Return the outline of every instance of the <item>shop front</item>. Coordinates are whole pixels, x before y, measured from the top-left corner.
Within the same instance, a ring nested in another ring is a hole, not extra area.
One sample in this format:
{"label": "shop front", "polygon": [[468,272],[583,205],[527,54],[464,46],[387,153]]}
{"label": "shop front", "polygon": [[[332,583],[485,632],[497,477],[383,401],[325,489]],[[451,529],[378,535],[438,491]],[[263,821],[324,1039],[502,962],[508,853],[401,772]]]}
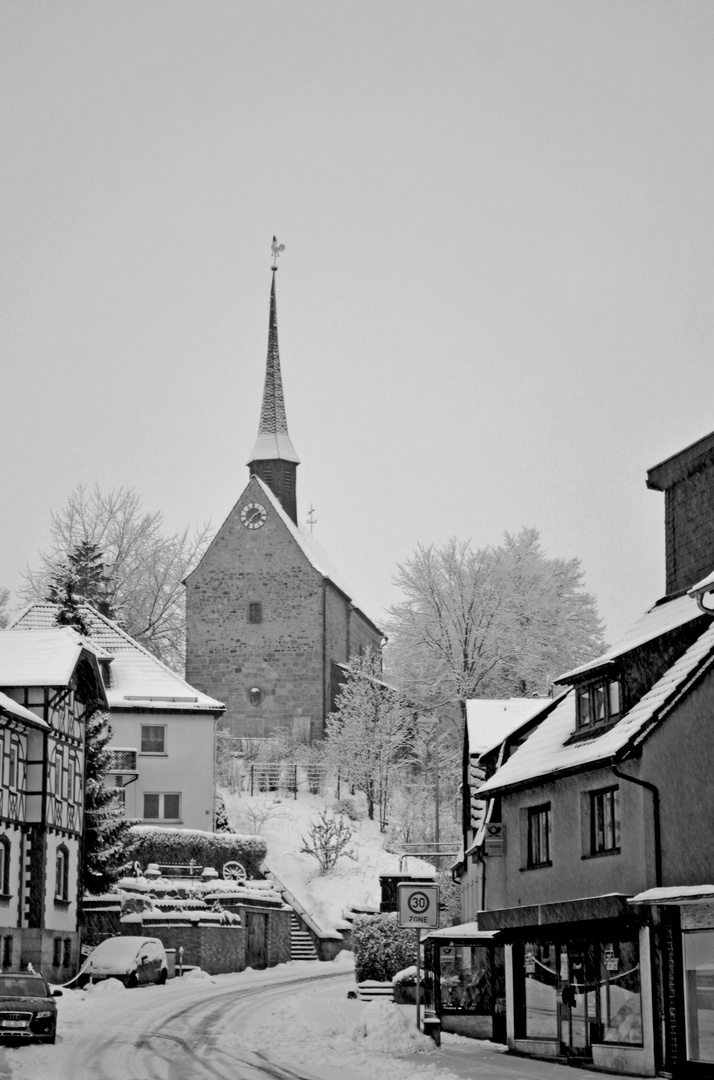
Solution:
{"label": "shop front", "polygon": [[432,931],[424,940],[424,1002],[427,1012],[439,1018],[441,1030],[470,1037],[505,1042],[506,1036],[506,1008],[503,946],[497,942],[497,933],[480,931],[474,922]]}
{"label": "shop front", "polygon": [[653,889],[632,898],[631,904],[635,910],[649,910],[651,923],[656,927],[659,946],[659,969],[662,974],[662,989],[665,1036],[665,1068],[676,1078],[698,1078],[714,1080],[714,886],[706,886]]}
{"label": "shop front", "polygon": [[507,1041],[510,1048],[525,1055],[586,1063],[609,1071],[648,1076],[655,1074],[650,963],[649,929],[628,905],[626,896],[614,895],[561,903],[478,913],[480,926],[498,930],[504,943],[507,1005]]}

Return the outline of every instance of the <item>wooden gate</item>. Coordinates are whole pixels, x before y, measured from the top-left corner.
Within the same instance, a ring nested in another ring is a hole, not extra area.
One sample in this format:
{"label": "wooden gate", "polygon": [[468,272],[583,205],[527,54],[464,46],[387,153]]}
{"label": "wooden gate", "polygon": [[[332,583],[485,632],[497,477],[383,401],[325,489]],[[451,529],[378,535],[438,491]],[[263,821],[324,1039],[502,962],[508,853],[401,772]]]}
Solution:
{"label": "wooden gate", "polygon": [[256,969],[261,969],[268,966],[268,917],[267,913],[249,910],[244,907],[243,912],[245,923],[245,960],[246,966]]}

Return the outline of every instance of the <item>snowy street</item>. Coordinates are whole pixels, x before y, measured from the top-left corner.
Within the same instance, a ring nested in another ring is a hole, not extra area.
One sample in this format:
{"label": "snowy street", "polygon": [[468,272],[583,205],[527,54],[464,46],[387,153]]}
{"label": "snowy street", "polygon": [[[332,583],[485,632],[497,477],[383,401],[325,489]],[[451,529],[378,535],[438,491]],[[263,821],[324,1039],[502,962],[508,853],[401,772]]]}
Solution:
{"label": "snowy street", "polygon": [[212,977],[199,973],[158,986],[127,990],[113,979],[88,991],[66,991],[58,1001],[59,1017],[57,1043],[53,1046],[24,1045],[0,1049],[0,1080],[260,1080],[261,1076],[282,1080],[545,1080],[594,1079],[602,1074],[511,1056],[495,1045],[446,1034],[440,1049],[415,1029],[414,1007],[381,1002],[367,1003],[346,998],[354,983],[351,957],[345,954],[332,963],[293,963],[273,969]]}

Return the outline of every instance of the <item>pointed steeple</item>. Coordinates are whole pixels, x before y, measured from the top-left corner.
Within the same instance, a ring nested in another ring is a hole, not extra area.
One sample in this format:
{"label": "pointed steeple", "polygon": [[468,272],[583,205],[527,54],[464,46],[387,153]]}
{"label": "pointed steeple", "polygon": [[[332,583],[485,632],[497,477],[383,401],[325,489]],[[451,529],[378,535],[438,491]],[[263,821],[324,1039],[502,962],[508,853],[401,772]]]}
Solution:
{"label": "pointed steeple", "polygon": [[288,433],[279,355],[275,282],[278,256],[284,248],[274,237],[272,246],[273,258],[267,359],[265,381],[258,434],[249,463],[250,474],[258,476],[269,486],[293,521],[297,524],[296,495],[295,490],[296,468],[300,460],[293,447]]}

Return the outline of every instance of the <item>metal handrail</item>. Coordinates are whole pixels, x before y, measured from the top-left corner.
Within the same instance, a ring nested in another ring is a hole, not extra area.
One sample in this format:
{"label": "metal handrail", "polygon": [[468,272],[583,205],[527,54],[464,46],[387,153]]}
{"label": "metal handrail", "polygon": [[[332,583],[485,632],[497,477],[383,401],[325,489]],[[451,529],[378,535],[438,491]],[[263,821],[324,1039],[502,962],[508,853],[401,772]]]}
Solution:
{"label": "metal handrail", "polygon": [[262,870],[275,884],[283,899],[293,910],[316,936],[323,939],[343,940],[342,936],[338,931],[330,932],[322,930],[304,907],[278,877],[267,866],[263,865]]}

